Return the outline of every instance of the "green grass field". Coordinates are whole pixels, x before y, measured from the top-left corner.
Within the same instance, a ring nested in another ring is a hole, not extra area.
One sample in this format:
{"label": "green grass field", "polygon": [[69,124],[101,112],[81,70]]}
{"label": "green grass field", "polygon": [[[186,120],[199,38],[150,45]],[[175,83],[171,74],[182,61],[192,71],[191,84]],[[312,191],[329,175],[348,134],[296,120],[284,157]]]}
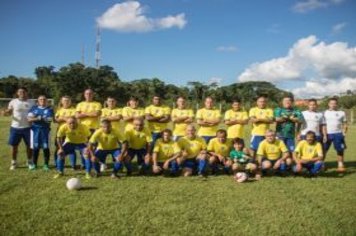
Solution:
{"label": "green grass field", "polygon": [[[124,177],[119,180],[113,180],[106,176],[97,179],[85,180],[83,172],[66,169],[66,176],[61,179],[53,179],[54,169],[47,173],[39,169],[34,172],[29,172],[25,165],[26,161],[23,145],[19,157],[20,168],[13,171],[9,171],[10,159],[10,148],[6,145],[8,133],[9,119],[0,118],[0,141],[2,145],[0,161],[0,235],[129,235],[334,235],[356,235],[356,126],[351,127],[347,138],[348,148],[346,154],[347,173],[341,177],[335,172],[336,162],[335,152],[331,150],[327,157],[328,170],[316,179],[301,177],[267,177],[258,182],[236,184],[230,176],[209,177],[205,180],[198,177],[185,178],[151,177]],[[74,176],[80,177],[85,187],[82,191],[68,191],[65,186],[66,180]]]}

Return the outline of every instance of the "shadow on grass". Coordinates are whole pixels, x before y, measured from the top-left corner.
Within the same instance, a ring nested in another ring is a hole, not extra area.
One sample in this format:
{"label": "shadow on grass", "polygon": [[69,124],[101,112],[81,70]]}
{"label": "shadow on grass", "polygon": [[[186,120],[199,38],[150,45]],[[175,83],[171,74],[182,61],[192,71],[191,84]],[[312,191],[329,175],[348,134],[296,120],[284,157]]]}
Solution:
{"label": "shadow on grass", "polygon": [[83,186],[85,187],[81,187],[78,191],[84,191],[97,190],[98,188],[99,187],[89,186]]}

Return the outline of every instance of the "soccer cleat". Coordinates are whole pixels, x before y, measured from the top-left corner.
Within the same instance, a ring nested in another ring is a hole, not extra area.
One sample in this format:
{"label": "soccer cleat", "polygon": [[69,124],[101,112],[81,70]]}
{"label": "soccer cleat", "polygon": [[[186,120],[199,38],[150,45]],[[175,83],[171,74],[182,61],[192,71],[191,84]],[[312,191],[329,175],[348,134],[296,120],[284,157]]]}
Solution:
{"label": "soccer cleat", "polygon": [[64,175],[63,172],[57,172],[59,173],[55,174],[53,178],[56,179],[57,179],[63,176]]}
{"label": "soccer cleat", "polygon": [[119,176],[117,174],[113,173],[111,175],[112,180],[113,179],[119,179]]}
{"label": "soccer cleat", "polygon": [[107,165],[103,163],[101,163],[100,166],[100,172],[104,172],[107,168]]}
{"label": "soccer cleat", "polygon": [[28,167],[30,171],[36,170],[36,165],[34,164],[29,164]]}
{"label": "soccer cleat", "polygon": [[48,165],[49,164],[44,164],[43,169],[45,171],[49,171],[50,169]]}
{"label": "soccer cleat", "polygon": [[15,170],[17,166],[16,161],[12,161],[11,163],[10,170]]}
{"label": "soccer cleat", "polygon": [[86,173],[85,176],[86,179],[91,179],[92,178],[90,174],[91,173]]}
{"label": "soccer cleat", "polygon": [[346,172],[346,168],[344,167],[338,167],[337,170],[338,173],[345,173]]}

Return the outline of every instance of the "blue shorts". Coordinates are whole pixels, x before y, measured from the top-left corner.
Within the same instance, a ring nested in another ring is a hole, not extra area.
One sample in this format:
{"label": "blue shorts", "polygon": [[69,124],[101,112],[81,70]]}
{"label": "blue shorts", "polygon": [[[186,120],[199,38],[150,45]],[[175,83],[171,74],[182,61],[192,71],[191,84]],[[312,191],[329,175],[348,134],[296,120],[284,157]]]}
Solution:
{"label": "blue shorts", "polygon": [[254,135],[251,137],[250,144],[250,148],[255,151],[259,150],[258,149],[258,147],[261,141],[262,142],[265,138],[265,136],[260,136]]}
{"label": "blue shorts", "polygon": [[194,170],[197,168],[197,163],[196,159],[189,159],[185,160],[182,164],[183,169],[184,168],[188,168]]}
{"label": "blue shorts", "polygon": [[30,127],[26,128],[18,128],[10,127],[10,132],[9,137],[8,144],[12,146],[18,146],[21,141],[21,139],[23,139],[27,147],[28,146],[30,145]]}
{"label": "blue shorts", "polygon": [[111,155],[113,158],[117,159],[117,157],[121,154],[121,150],[119,149],[115,149],[113,150],[97,150],[95,151],[95,155],[99,160],[100,162],[105,163],[106,161],[106,159],[107,155]]}
{"label": "blue shorts", "polygon": [[206,144],[209,144],[209,141],[217,136],[200,136],[205,140]]}
{"label": "blue shorts", "polygon": [[[315,137],[316,141],[322,143],[322,136],[318,135],[316,136]],[[306,135],[302,135],[300,136],[302,140],[306,140]]]}
{"label": "blue shorts", "polygon": [[128,151],[128,155],[129,155],[131,159],[130,161],[132,161],[132,160],[136,155],[137,157],[137,161],[138,165],[139,165],[143,164],[144,160],[144,158],[147,153],[146,149],[133,149],[129,148]]}
{"label": "blue shorts", "polygon": [[31,136],[30,138],[31,142],[31,149],[38,149],[42,148],[45,149],[49,149],[50,145],[50,129],[48,128],[40,128],[32,127],[30,132]]}
{"label": "blue shorts", "polygon": [[278,139],[283,141],[287,148],[289,152],[294,152],[295,146],[295,140],[296,139],[292,138],[278,137]]}
{"label": "blue shorts", "polygon": [[62,147],[64,151],[65,156],[66,155],[71,154],[75,154],[76,149],[77,150],[80,151],[81,155],[83,155],[84,151],[87,147],[87,145],[83,143],[81,144],[65,143],[64,143]]}
{"label": "blue shorts", "polygon": [[326,150],[327,152],[330,147],[332,143],[338,155],[343,155],[344,151],[346,148],[346,146],[344,136],[342,133],[336,133],[334,134],[328,134],[327,137],[327,141],[328,142],[324,143],[324,148],[325,152]]}

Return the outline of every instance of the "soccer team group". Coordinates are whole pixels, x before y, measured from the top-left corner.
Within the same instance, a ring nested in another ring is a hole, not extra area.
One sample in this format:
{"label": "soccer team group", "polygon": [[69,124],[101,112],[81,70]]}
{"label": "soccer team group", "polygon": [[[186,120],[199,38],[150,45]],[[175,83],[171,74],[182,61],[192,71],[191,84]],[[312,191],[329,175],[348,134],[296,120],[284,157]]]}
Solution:
{"label": "soccer team group", "polygon": [[[332,143],[337,153],[338,172],[345,172],[344,160],[345,138],[347,130],[347,123],[345,112],[338,109],[338,102],[336,98],[329,99],[327,111],[318,112],[317,101],[313,99],[308,100],[308,109],[302,112],[294,106],[292,97],[286,96],[281,102],[281,106],[273,110],[268,107],[267,96],[259,96],[256,100],[256,105],[247,112],[239,99],[233,100],[230,109],[222,116],[220,110],[214,108],[214,101],[210,96],[205,99],[204,106],[194,114],[193,110],[187,107],[185,97],[179,97],[176,102],[176,107],[172,109],[162,104],[160,96],[153,96],[151,105],[140,109],[137,98],[130,98],[125,108],[117,107],[116,100],[111,97],[107,98],[104,109],[99,102],[94,101],[94,92],[90,89],[84,90],[84,100],[74,107],[71,102],[71,98],[67,96],[61,97],[59,108],[55,111],[49,106],[46,96],[39,96],[36,104],[28,98],[27,88],[19,88],[15,99],[11,100],[5,113],[7,115],[13,114],[9,137],[9,144],[12,148],[12,160],[10,170],[16,170],[18,146],[23,139],[27,147],[28,166],[30,170],[36,170],[41,148],[43,152],[44,162],[43,169],[49,171],[50,147],[50,131],[52,122],[58,123],[54,155],[54,163],[57,170],[55,178],[63,177],[66,156],[68,157],[70,166],[76,170],[76,156],[80,156],[82,169],[85,169],[85,177],[89,179],[101,175],[107,168],[107,157],[111,156],[113,164],[111,178],[119,178],[119,171],[125,167],[128,176],[137,171],[141,174],[157,174],[190,176],[196,174],[200,176],[211,174],[244,172],[251,178],[259,179],[265,175],[294,173],[299,174],[306,173],[311,176],[315,176],[323,169],[326,153]],[[244,127],[252,123],[250,147],[245,147],[244,134]],[[218,129],[222,119],[227,129]],[[272,130],[269,126],[275,123],[276,129]],[[171,121],[174,129],[167,129]],[[133,166],[135,157],[137,165]]]}

